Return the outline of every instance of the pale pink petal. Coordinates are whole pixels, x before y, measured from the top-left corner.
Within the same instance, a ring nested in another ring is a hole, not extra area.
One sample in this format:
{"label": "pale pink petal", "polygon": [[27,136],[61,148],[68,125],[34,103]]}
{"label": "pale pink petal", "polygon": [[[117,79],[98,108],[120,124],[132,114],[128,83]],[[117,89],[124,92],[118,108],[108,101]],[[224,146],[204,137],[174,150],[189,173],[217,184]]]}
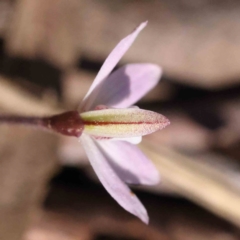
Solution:
{"label": "pale pink petal", "polygon": [[122,138],[112,138],[108,140],[113,141],[124,141],[128,142],[132,144],[137,144],[141,143],[142,139],[142,136],[138,136],[138,137]]}
{"label": "pale pink petal", "polygon": [[110,138],[116,137],[117,138],[128,138],[141,136],[152,133],[165,127],[170,123],[168,119],[162,115],[151,111],[134,108],[130,108],[126,109],[108,109],[98,110],[81,113],[80,116],[84,124],[84,128],[83,132],[90,135],[97,137]]}
{"label": "pale pink petal", "polygon": [[116,47],[114,48],[105,61],[95,79],[89,90],[86,95],[80,107],[80,110],[89,110],[88,104],[89,105],[91,105],[91,101],[94,100],[94,95],[91,94],[91,93],[95,87],[96,87],[110,74],[113,69],[117,64],[125,53],[130,47],[138,35],[143,29],[147,25],[147,21],[139,25],[132,33],[120,41]]}
{"label": "pale pink petal", "polygon": [[135,137],[123,138],[119,138],[113,137],[115,138],[105,137],[101,137],[92,135],[90,136],[99,141],[106,141],[104,140],[111,141],[124,141],[134,144],[139,144],[142,140],[142,136]]}
{"label": "pale pink petal", "polygon": [[146,210],[142,204],[136,196],[128,187],[118,176],[113,169],[105,152],[103,148],[99,144],[98,142],[89,136],[84,134],[80,139],[92,166],[102,184],[113,198],[126,210],[138,217],[147,224],[149,220]]}
{"label": "pale pink petal", "polygon": [[157,170],[150,160],[134,145],[123,141],[110,141],[104,140],[106,141],[99,141],[99,144],[105,151],[110,160],[110,163],[113,168],[118,174],[120,178],[124,181],[128,183],[135,184],[140,184],[153,185],[159,183],[160,178]]}
{"label": "pale pink petal", "polygon": [[129,64],[122,67],[114,72],[92,91],[91,95],[94,95],[94,101],[89,102],[87,106],[88,109],[93,109],[99,104],[117,108],[126,108],[137,102],[140,99],[148,92],[153,88],[154,88],[160,79],[162,71],[160,67],[156,65],[152,64]]}

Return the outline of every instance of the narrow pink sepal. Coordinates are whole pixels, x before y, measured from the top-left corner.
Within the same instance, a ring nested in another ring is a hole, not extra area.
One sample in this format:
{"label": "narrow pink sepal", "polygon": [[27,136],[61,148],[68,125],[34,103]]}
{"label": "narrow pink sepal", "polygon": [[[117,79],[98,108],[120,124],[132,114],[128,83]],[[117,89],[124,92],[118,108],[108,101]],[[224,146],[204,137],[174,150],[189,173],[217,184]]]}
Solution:
{"label": "narrow pink sepal", "polygon": [[80,107],[80,111],[85,111],[89,110],[92,102],[94,101],[95,95],[91,94],[93,90],[94,89],[110,74],[114,67],[115,67],[122,57],[130,47],[135,40],[139,33],[144,29],[148,22],[144,22],[139,25],[132,33],[120,41],[116,47],[114,48],[105,61],[97,75],[93,82],[82,103]]}
{"label": "narrow pink sepal", "polygon": [[85,148],[86,152],[91,164],[99,179],[103,185],[112,197],[126,210],[136,216],[140,218],[144,223],[148,224],[149,218],[146,210],[142,204],[136,196],[128,187],[119,177],[113,169],[110,162],[109,158],[104,149],[100,146],[98,142],[89,136],[83,134],[80,139],[84,148]]}

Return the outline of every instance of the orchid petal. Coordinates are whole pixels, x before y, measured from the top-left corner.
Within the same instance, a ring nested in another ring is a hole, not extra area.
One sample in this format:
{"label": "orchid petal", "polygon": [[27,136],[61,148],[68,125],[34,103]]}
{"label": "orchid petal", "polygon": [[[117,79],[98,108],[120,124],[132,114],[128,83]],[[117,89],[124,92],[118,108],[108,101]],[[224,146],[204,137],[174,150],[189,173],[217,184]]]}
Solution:
{"label": "orchid petal", "polygon": [[115,138],[105,137],[101,137],[92,135],[93,138],[99,141],[124,141],[134,144],[139,144],[142,140],[142,136],[135,137],[125,138],[119,138],[113,137]]}
{"label": "orchid petal", "polygon": [[157,170],[150,160],[134,145],[123,141],[116,141],[118,142],[110,141],[100,141],[99,144],[104,150],[111,160],[110,163],[113,168],[120,178],[124,181],[131,184],[142,184],[153,185],[159,183],[160,178]]}
{"label": "orchid petal", "polygon": [[141,219],[143,222],[148,223],[148,216],[146,210],[142,204],[136,196],[118,176],[112,168],[109,162],[109,158],[104,151],[97,141],[86,135],[84,133],[81,139],[82,144],[85,149],[91,164],[99,179],[103,185],[109,193],[123,208]]}
{"label": "orchid petal", "polygon": [[125,53],[130,47],[140,32],[144,29],[148,22],[144,22],[139,25],[132,33],[120,41],[116,47],[114,48],[105,61],[97,75],[93,82],[82,103],[80,107],[80,110],[84,109],[85,110],[89,110],[88,104],[89,105],[91,105],[90,101],[93,101],[95,96],[91,94],[94,88],[95,88],[110,74],[113,69],[117,64]]}
{"label": "orchid petal", "polygon": [[148,134],[161,129],[168,125],[170,123],[168,119],[162,115],[151,111],[134,108],[127,109],[110,109],[98,110],[81,113],[80,116],[84,124],[84,128],[83,132],[97,137],[101,137],[108,138],[106,137],[127,138],[141,136]]}
{"label": "orchid petal", "polygon": [[128,142],[132,144],[137,144],[141,143],[142,139],[142,136],[138,136],[138,137],[123,138],[111,138],[110,141],[124,141]]}
{"label": "orchid petal", "polygon": [[122,67],[115,71],[108,77],[99,85],[92,91],[91,95],[94,95],[94,101],[89,102],[87,106],[88,109],[93,109],[99,104],[117,108],[126,108],[130,106],[136,102],[141,98],[148,92],[155,87],[159,80],[162,72],[160,67],[156,65],[152,64],[129,64],[123,67]]}

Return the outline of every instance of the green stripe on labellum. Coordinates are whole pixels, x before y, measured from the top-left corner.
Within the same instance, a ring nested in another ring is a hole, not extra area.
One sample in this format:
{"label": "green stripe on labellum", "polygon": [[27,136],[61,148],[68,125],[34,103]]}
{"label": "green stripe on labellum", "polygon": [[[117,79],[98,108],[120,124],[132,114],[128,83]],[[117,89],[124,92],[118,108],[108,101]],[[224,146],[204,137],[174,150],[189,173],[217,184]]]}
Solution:
{"label": "green stripe on labellum", "polygon": [[170,123],[168,119],[162,115],[151,111],[132,108],[127,109],[111,109],[97,110],[81,113],[80,116],[84,124],[84,128],[83,132],[92,135],[102,137],[114,137],[123,138],[141,136],[152,133],[165,127]]}

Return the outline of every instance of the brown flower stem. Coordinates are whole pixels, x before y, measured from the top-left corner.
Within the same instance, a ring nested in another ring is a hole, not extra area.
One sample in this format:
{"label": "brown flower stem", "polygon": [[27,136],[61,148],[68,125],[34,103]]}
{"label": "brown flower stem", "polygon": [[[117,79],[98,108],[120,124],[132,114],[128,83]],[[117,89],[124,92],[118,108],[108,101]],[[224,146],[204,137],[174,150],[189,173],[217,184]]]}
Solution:
{"label": "brown flower stem", "polygon": [[29,126],[38,127],[42,129],[53,131],[64,135],[71,136],[80,137],[82,133],[84,126],[84,124],[78,112],[76,111],[71,111],[52,116],[46,117],[31,117],[27,116],[9,115],[0,115],[0,123],[7,124],[17,124]]}
{"label": "brown flower stem", "polygon": [[16,124],[27,125],[31,125],[37,127],[47,127],[47,118],[35,117],[24,116],[14,115],[0,115],[0,124],[4,123],[5,124]]}

